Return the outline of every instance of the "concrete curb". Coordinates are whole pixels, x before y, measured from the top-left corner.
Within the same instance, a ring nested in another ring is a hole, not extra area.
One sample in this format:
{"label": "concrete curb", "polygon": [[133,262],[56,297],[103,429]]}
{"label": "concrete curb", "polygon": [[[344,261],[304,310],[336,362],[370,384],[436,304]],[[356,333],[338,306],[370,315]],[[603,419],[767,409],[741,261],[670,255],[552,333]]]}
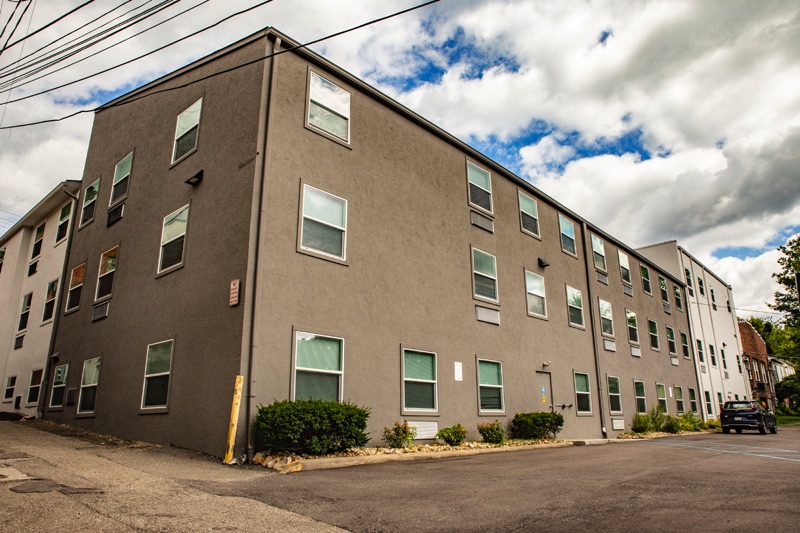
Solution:
{"label": "concrete curb", "polygon": [[570,441],[555,443],[514,446],[495,448],[455,450],[425,453],[410,453],[384,454],[364,456],[311,459],[302,459],[302,471],[321,470],[339,468],[345,468],[355,466],[405,461],[418,461],[433,460],[476,455],[487,453],[503,453],[524,450],[570,447],[575,445]]}

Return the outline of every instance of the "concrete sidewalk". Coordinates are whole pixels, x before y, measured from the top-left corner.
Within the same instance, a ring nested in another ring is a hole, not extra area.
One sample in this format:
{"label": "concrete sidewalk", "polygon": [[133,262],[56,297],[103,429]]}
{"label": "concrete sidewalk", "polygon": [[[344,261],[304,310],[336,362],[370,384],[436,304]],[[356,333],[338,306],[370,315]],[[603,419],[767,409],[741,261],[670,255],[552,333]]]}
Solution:
{"label": "concrete sidewalk", "polygon": [[229,467],[198,453],[167,447],[128,448],[97,445],[27,427],[23,423],[0,422],[0,531],[16,532],[65,531],[97,531],[112,532],[143,531],[306,531],[310,532],[341,531],[331,526],[248,498],[216,496],[201,490],[204,482],[244,483],[276,474],[266,469]]}

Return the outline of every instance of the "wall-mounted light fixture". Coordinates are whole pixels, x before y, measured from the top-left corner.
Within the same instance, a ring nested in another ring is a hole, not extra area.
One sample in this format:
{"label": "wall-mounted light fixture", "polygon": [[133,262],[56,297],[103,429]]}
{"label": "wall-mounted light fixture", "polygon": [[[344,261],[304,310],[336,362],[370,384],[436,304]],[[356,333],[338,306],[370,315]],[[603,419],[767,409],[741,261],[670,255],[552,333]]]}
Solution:
{"label": "wall-mounted light fixture", "polygon": [[542,258],[538,258],[538,264],[541,268],[545,268],[549,266],[550,266],[548,262]]}
{"label": "wall-mounted light fixture", "polygon": [[543,367],[547,367],[551,365],[551,361],[544,361],[542,364]]}
{"label": "wall-mounted light fixture", "polygon": [[203,179],[203,170],[200,170],[199,172],[189,178],[184,182],[194,187],[195,186],[199,184]]}

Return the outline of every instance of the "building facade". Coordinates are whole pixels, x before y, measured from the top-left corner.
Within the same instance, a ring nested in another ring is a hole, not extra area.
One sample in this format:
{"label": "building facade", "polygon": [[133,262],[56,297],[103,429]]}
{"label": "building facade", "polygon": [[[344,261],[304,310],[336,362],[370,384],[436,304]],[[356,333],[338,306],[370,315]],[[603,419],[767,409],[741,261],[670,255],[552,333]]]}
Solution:
{"label": "building facade", "polygon": [[752,392],[752,398],[760,400],[764,405],[774,409],[776,406],[774,398],[774,384],[773,377],[769,371],[769,358],[765,341],[749,322],[740,319],[738,323],[743,349],[744,363]]}
{"label": "building facade", "polygon": [[731,287],[675,241],[670,241],[641,248],[641,252],[657,262],[677,277],[683,276],[686,287],[686,299],[692,331],[691,348],[694,354],[704,408],[704,416],[708,419],[717,419],[724,401],[751,398],[751,391],[743,364],[742,349]]}
{"label": "building facade", "polygon": [[2,344],[0,351],[0,365],[3,389],[0,411],[13,412],[25,415],[36,415],[40,398],[53,327],[57,315],[56,302],[63,286],[63,271],[67,252],[74,205],[73,197],[79,189],[80,181],[64,181],[54,189],[0,238],[0,337]]}
{"label": "building facade", "polygon": [[251,427],[258,406],[275,400],[312,397],[352,402],[372,408],[369,430],[376,444],[381,428],[402,419],[417,427],[419,439],[431,439],[438,429],[462,422],[477,439],[476,423],[498,419],[508,423],[517,412],[556,410],[565,416],[564,438],[598,438],[629,430],[632,416],[657,404],[670,414],[698,410],[698,381],[688,344],[690,329],[681,280],[486,157],[343,70],[269,28],[115,100],[97,111],[78,205],[95,205],[90,216],[81,215],[67,266],[84,283],[64,296],[53,352],[46,417],[123,437],[164,442],[218,454],[224,450],[235,377],[244,376],[244,398],[235,450],[252,452],[257,443]]}

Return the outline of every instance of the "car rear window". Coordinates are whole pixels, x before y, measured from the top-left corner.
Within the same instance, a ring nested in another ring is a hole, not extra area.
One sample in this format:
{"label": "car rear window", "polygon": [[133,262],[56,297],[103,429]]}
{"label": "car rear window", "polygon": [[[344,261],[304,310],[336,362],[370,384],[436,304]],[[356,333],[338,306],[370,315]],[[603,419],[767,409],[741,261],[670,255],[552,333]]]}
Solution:
{"label": "car rear window", "polygon": [[728,402],[724,407],[724,409],[733,410],[755,410],[755,406],[749,402]]}

